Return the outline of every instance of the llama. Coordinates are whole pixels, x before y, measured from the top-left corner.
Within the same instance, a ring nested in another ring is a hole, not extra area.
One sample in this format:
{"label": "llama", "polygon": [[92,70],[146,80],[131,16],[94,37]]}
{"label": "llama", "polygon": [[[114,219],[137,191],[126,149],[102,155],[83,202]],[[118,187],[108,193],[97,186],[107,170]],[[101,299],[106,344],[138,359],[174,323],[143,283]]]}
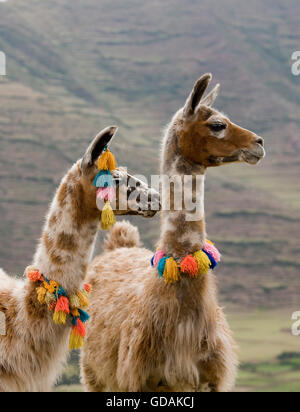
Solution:
{"label": "llama", "polygon": [[[38,392],[49,391],[60,374],[68,351],[68,339],[71,329],[71,320],[65,325],[57,325],[53,322],[52,315],[46,305],[41,305],[37,298],[36,286],[27,279],[19,280],[8,276],[0,269],[0,309],[2,324],[0,336],[0,391],[5,392],[15,391],[30,392]],[[116,127],[108,127],[97,135],[81,160],[74,164],[62,181],[53,200],[34,259],[34,267],[38,268],[39,272],[61,285],[69,296],[82,287],[88,264],[91,259],[98,230],[101,212],[96,205],[96,187],[92,184],[97,172],[96,161],[116,132]],[[140,181],[135,182],[123,169],[117,169],[114,174],[117,187],[117,200],[121,197],[118,193],[127,188],[127,199],[136,183],[139,194],[145,198],[159,199],[159,195]],[[138,208],[136,203],[135,210],[131,209],[116,211],[117,215],[135,214],[148,217],[156,213]],[[120,185],[123,178],[131,184]]]}
{"label": "llama", "polygon": [[[150,265],[151,251],[139,247],[138,231],[127,223],[119,223],[112,230],[105,244],[105,253],[90,264],[87,277],[93,288],[89,312],[92,320],[88,326],[87,337],[81,356],[81,369],[82,379],[87,391],[210,391],[215,392],[232,390],[235,382],[237,363],[236,348],[222,309],[218,306],[215,279],[211,271],[191,278],[183,271],[179,271],[179,282],[166,283],[158,277],[157,270]],[[206,168],[241,161],[254,164],[264,157],[263,140],[255,134],[234,124],[225,116],[211,107],[218,93],[219,85],[202,100],[212,76],[208,73],[198,80],[184,107],[176,113],[167,130],[163,142],[161,174],[171,176],[177,175],[182,178],[186,175],[199,176],[203,183]],[[203,248],[206,241],[204,210],[199,210],[196,221],[190,221],[187,210],[177,211],[171,203],[171,210],[163,210],[161,235],[158,245],[168,256],[181,259]],[[202,186],[199,205],[203,204],[204,192]]]}

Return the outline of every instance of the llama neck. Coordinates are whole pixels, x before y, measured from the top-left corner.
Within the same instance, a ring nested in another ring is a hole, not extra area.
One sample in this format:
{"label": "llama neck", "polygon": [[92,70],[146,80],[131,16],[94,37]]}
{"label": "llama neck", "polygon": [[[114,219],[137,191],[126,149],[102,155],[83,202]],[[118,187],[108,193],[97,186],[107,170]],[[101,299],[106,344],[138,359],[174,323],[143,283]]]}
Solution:
{"label": "llama neck", "polygon": [[45,276],[49,279],[57,281],[70,294],[74,293],[77,289],[81,287],[86,274],[87,266],[90,261],[94,248],[98,227],[98,222],[97,215],[87,218],[85,210],[84,192],[80,177],[80,170],[78,164],[75,164],[63,180],[52,202],[49,213],[47,217],[43,232],[34,260],[34,266]]}
{"label": "llama neck", "polygon": [[[170,127],[165,137],[161,171],[162,177],[162,189],[163,205],[161,235],[159,244],[159,248],[169,255],[175,257],[182,258],[187,255],[203,248],[206,238],[204,204],[204,192],[205,168],[188,163],[181,155],[178,149],[177,142],[178,139],[172,127]],[[173,182],[170,189],[169,180]],[[170,204],[167,203],[170,197]]]}

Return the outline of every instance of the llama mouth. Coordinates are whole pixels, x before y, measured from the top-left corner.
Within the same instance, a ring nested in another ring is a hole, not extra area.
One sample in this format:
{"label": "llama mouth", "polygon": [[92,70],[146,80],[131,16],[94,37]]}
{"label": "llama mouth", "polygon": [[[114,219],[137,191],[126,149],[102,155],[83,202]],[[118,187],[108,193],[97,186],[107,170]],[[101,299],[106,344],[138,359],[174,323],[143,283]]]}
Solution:
{"label": "llama mouth", "polygon": [[242,150],[241,153],[241,159],[247,163],[253,165],[255,165],[259,163],[265,156],[265,152],[264,148],[260,145],[259,145],[252,151],[246,150]]}

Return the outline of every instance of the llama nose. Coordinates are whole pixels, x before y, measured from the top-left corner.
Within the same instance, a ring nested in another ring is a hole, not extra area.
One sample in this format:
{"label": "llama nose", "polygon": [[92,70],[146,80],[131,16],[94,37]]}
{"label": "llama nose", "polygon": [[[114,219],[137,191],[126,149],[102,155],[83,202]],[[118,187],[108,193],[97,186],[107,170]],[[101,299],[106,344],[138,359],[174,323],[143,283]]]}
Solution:
{"label": "llama nose", "polygon": [[261,144],[259,145],[264,146],[264,142],[263,138],[259,137],[256,139],[256,143]]}

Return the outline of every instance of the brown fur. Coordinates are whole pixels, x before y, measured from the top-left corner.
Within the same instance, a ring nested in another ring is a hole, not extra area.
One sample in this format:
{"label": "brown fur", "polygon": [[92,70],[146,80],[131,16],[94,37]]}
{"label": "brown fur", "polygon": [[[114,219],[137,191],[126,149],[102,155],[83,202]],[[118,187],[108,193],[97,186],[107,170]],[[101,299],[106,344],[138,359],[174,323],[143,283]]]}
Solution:
{"label": "brown fur", "polygon": [[[234,386],[237,368],[236,347],[222,310],[218,305],[215,277],[212,273],[192,279],[181,273],[181,280],[174,284],[166,284],[158,277],[157,270],[150,266],[151,252],[145,249],[120,247],[125,246],[116,236],[126,237],[123,232],[132,232],[133,228],[120,224],[108,240],[109,250],[94,260],[88,269],[88,281],[93,285],[90,309],[91,321],[88,327],[87,340],[82,352],[81,363],[82,379],[88,391],[230,391]],[[168,128],[164,139],[161,167],[162,174],[170,177],[178,174],[182,180],[185,174],[199,177],[204,186],[204,175],[206,167],[244,160],[252,164],[264,155],[261,139],[253,133],[234,125],[220,113],[209,107],[217,95],[218,86],[200,103],[211,76],[206,75],[198,80],[183,109],[177,112]],[[206,240],[204,210],[199,211],[195,222],[188,222],[189,211],[163,210],[162,215],[162,230],[158,246],[168,255],[181,258],[202,248]],[[225,130],[219,131],[209,125],[211,121],[226,122]],[[113,241],[119,247],[111,252]],[[203,187],[198,195],[204,200]],[[195,190],[191,197],[196,196]]]}

